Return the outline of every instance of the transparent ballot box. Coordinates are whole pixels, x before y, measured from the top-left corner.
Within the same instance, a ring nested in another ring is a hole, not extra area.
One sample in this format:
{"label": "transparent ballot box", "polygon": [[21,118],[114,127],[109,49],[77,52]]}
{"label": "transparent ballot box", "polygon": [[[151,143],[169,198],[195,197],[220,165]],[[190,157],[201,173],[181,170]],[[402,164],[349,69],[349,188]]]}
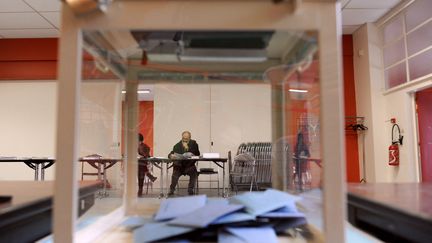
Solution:
{"label": "transparent ballot box", "polygon": [[[64,3],[63,9],[64,33],[61,40],[61,49],[59,109],[70,109],[73,114],[59,116],[57,157],[66,160],[84,159],[96,171],[94,175],[103,181],[101,193],[94,206],[79,218],[74,211],[61,214],[66,206],[76,207],[76,191],[74,181],[78,179],[76,165],[60,164],[57,171],[54,222],[67,222],[60,225],[54,223],[54,240],[61,242],[78,241],[128,241],[139,242],[172,240],[215,241],[247,234],[248,230],[265,226],[266,232],[253,231],[262,237],[268,234],[278,241],[300,238],[310,241],[321,239],[343,241],[344,204],[342,175],[343,169],[341,105],[336,26],[324,25],[328,21],[334,21],[337,15],[335,3],[276,4],[264,1],[234,1],[226,4],[216,1],[195,2],[169,1],[163,3],[151,1],[116,1],[107,6],[108,12],[77,14],[76,9]],[[231,228],[231,220],[217,222],[222,216],[239,217],[243,227]],[[233,12],[232,8],[240,9],[235,17],[227,17],[223,22],[214,10]],[[160,10],[172,19],[142,13],[151,9]],[[321,15],[323,22],[307,19],[311,14]],[[333,215],[333,226],[327,224],[328,214]],[[207,222],[197,221],[197,217],[207,218]],[[256,17],[255,21],[245,23],[252,16]],[[326,207],[331,200],[336,207]],[[82,173],[92,174],[82,167]],[[205,15],[207,22],[199,22]],[[62,59],[73,56],[68,62]],[[69,193],[58,194],[63,189]]]}

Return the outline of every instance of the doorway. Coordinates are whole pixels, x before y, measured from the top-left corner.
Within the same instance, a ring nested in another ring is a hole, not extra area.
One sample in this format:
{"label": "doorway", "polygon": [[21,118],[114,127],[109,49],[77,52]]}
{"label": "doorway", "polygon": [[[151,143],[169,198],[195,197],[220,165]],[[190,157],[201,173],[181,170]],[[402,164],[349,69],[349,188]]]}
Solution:
{"label": "doorway", "polygon": [[416,93],[416,109],[417,113],[419,141],[418,142],[420,153],[421,179],[422,182],[432,182],[432,105],[432,88],[427,88],[429,89],[422,90]]}

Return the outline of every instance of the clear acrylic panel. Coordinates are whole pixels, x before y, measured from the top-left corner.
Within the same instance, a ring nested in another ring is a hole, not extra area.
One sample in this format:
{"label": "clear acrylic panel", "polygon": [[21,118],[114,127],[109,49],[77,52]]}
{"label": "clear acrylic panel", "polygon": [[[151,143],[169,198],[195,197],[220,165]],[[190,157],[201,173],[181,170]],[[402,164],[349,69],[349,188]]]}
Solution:
{"label": "clear acrylic panel", "polygon": [[385,75],[386,89],[389,89],[407,82],[406,77],[406,64],[407,63],[403,62],[399,64],[386,70],[385,71]]}
{"label": "clear acrylic panel", "polygon": [[96,54],[94,49],[90,48],[83,50],[82,73],[82,79],[80,95],[79,130],[79,165],[76,167],[79,180],[86,182],[95,181],[100,182],[99,189],[95,195],[95,199],[93,203],[80,201],[80,208],[86,204],[93,206],[84,210],[80,210],[79,218],[77,222],[77,228],[81,229],[99,217],[110,213],[122,205],[123,191],[123,187],[124,183],[123,178],[124,170],[122,156],[122,88],[124,81],[120,80],[110,69],[109,63]]}
{"label": "clear acrylic panel", "polygon": [[407,40],[408,56],[410,56],[428,47],[432,46],[432,21],[428,22],[428,23],[412,32],[407,35]]}
{"label": "clear acrylic panel", "polygon": [[429,19],[432,18],[431,12],[432,6],[432,1],[428,0],[417,0],[410,6],[409,6],[405,13],[406,27],[406,31],[408,32],[420,24]]}
{"label": "clear acrylic panel", "polygon": [[[220,197],[248,191],[252,183],[251,177],[235,178],[230,177],[232,161],[239,154],[248,153],[256,159],[256,183],[253,190],[264,190],[271,187],[274,182],[272,167],[282,168],[277,173],[288,191],[311,200],[321,197],[323,165],[321,158],[320,134],[320,88],[317,32],[283,31],[152,31],[138,30],[114,31],[84,31],[85,40],[92,50],[110,60],[108,67],[116,69],[116,73],[123,73],[126,78],[125,82],[109,82],[103,85],[115,86],[115,92],[98,84],[99,93],[94,95],[100,98],[97,108],[106,111],[102,104],[109,101],[121,108],[122,97],[118,98],[125,85],[138,82],[138,125],[127,129],[141,134],[149,153],[128,166],[137,167],[136,185],[127,185],[137,189],[138,204],[145,206],[150,201],[167,196],[171,190],[175,196],[187,196],[192,188],[193,193],[206,194],[210,197]],[[198,161],[195,165],[199,172],[205,168],[216,173],[199,175],[197,185],[190,187],[189,177],[180,176],[178,185],[171,186],[176,167],[169,157],[176,144],[182,144],[184,131],[189,131],[190,138],[196,141],[199,147]],[[118,141],[117,136],[122,136],[107,129],[110,136],[98,135],[102,139],[101,144],[108,145]],[[217,156],[229,162],[222,167],[211,161],[201,161],[205,156]],[[108,44],[126,36],[130,43],[112,50]],[[112,119],[97,117],[109,124],[125,127],[124,119],[118,124]],[[128,145],[122,140],[116,151],[125,151]],[[113,210],[118,206],[114,203],[105,207],[106,212]],[[98,140],[84,146],[88,153]],[[318,222],[321,229],[321,218],[316,213],[313,222]],[[146,175],[141,183],[139,172],[144,169]],[[120,182],[124,179],[121,168],[119,168]],[[117,113],[111,112],[112,117],[119,117]],[[124,60],[115,58],[123,55]]]}
{"label": "clear acrylic panel", "polygon": [[432,74],[432,64],[431,66],[432,60],[432,49],[429,49],[429,50],[413,57],[408,60],[409,67],[410,73],[410,80],[414,80],[430,74]]}
{"label": "clear acrylic panel", "polygon": [[383,52],[384,56],[384,67],[387,67],[397,62],[403,60],[406,56],[405,54],[404,37],[396,42],[384,48]]}
{"label": "clear acrylic panel", "polygon": [[403,19],[404,18],[400,17],[394,20],[383,28],[383,33],[384,45],[385,45],[397,39],[403,35]]}

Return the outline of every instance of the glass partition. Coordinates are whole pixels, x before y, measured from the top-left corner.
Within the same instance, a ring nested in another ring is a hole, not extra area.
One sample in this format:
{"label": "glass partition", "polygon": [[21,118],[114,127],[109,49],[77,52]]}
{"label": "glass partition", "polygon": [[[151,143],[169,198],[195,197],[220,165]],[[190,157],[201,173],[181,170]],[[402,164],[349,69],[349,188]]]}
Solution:
{"label": "glass partition", "polygon": [[[122,153],[126,162],[135,169],[132,187],[139,199],[137,203],[144,205],[169,196],[184,196],[190,194],[206,194],[211,197],[227,197],[250,190],[259,191],[274,187],[281,188],[298,195],[305,195],[306,201],[321,193],[322,167],[320,137],[320,89],[317,32],[281,31],[186,31],[107,30],[103,31],[84,31],[84,38],[88,51],[94,54],[96,63],[125,80],[124,84],[117,80],[87,81],[83,83],[81,136],[86,140],[82,145],[83,156],[95,154],[116,158]],[[185,132],[198,144],[199,152],[192,155],[198,172],[213,172],[200,174],[192,188],[188,176],[180,176],[178,184],[174,183],[175,162],[169,160],[175,150],[175,145],[182,143]],[[110,195],[99,202],[107,201],[103,214],[117,208],[120,194],[126,191],[120,189],[124,180],[123,164],[120,162],[110,170],[114,187],[108,191]],[[234,162],[237,155],[248,153],[255,159],[255,181],[250,177],[233,178],[230,174],[237,169]],[[125,94],[129,84],[137,84],[137,103],[128,106],[137,111],[137,126],[128,128],[126,103],[120,93]],[[139,141],[136,161],[125,158],[128,144],[121,136],[125,136],[125,131],[133,131]],[[98,58],[102,58],[107,63],[98,63]],[[316,218],[313,222],[320,222],[322,218]],[[123,108],[123,119],[119,111]],[[122,134],[118,127],[124,128]]]}
{"label": "glass partition", "polygon": [[[79,207],[79,218],[77,228],[81,229],[93,222],[102,216],[106,215],[122,205],[123,201],[124,175],[124,165],[122,151],[122,89],[124,85],[124,81],[120,80],[111,70],[110,63],[103,59],[99,52],[86,44],[82,56],[82,80],[80,94],[79,127],[79,165],[76,172],[81,183],[85,183],[97,181],[99,189],[96,193],[94,201],[80,200]],[[85,205],[93,205],[89,208]]]}

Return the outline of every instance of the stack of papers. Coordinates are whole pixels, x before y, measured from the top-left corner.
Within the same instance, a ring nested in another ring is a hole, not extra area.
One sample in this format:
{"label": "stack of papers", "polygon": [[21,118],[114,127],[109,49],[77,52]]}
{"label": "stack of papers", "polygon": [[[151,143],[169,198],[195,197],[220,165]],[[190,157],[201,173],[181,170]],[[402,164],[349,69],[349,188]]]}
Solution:
{"label": "stack of papers", "polygon": [[250,192],[235,196],[230,199],[209,199],[204,195],[164,199],[159,210],[152,219],[146,219],[136,215],[123,221],[122,226],[133,231],[135,243],[145,242],[181,240],[194,241],[217,241],[222,243],[227,242],[277,242],[277,233],[285,232],[289,228],[296,227],[306,224],[305,216],[297,210],[295,203],[299,198],[284,192],[273,190],[269,190],[262,192]]}
{"label": "stack of papers", "polygon": [[196,196],[184,197],[176,198],[172,198],[163,200],[160,206],[159,210],[155,216],[154,220],[159,221],[166,220],[180,217],[181,216],[189,214],[194,211],[204,206],[207,200],[206,195],[200,195]]}
{"label": "stack of papers", "polygon": [[277,237],[273,228],[269,227],[228,227],[221,230],[218,235],[218,242],[241,243],[260,243],[264,242],[269,243],[278,243]]}

